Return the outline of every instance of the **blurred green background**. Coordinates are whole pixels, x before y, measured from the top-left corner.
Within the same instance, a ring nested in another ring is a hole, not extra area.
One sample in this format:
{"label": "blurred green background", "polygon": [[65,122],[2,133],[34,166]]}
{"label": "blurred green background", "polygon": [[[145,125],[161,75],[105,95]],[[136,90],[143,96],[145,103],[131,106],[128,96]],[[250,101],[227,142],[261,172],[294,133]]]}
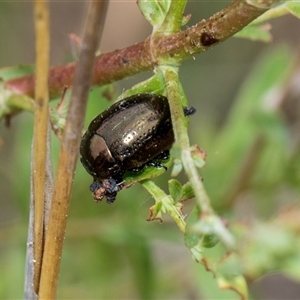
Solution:
{"label": "blurred green background", "polygon": [[[176,225],[166,216],[163,223],[146,221],[153,199],[139,184],[121,192],[113,205],[95,204],[89,191],[90,177],[78,162],[67,229],[59,286],[58,299],[239,299],[232,291],[220,291],[212,275],[204,270],[203,266],[194,262]],[[299,43],[300,22],[291,15],[272,21],[273,44],[266,44],[234,38],[184,63],[179,74],[190,104],[197,108],[197,115],[190,119],[190,138],[192,144],[197,144],[208,153],[207,167],[201,172],[215,208],[220,214],[230,218],[244,220],[257,213],[264,218],[275,212],[278,203],[288,197],[288,203],[294,204],[299,198],[298,184],[299,176],[291,176],[290,182],[295,183],[279,189],[280,177],[286,168],[279,156],[284,152],[280,145],[287,146],[288,135],[280,121],[272,116],[270,121],[277,129],[269,135],[275,134],[273,146],[281,151],[276,157],[279,162],[264,160],[258,177],[253,180],[254,192],[248,193],[234,204],[226,202],[227,182],[224,177],[238,162],[238,153],[232,153],[231,157],[220,158],[216,153],[228,153],[235,138],[227,139],[229,130],[247,139],[247,134],[240,134],[245,123],[237,123],[233,113],[228,121],[228,115],[233,106],[238,117],[247,115],[243,109],[250,111],[261,104],[244,104],[251,101],[251,95],[245,100],[239,92],[250,71],[261,56],[271,51],[279,45],[287,45],[273,54],[282,73],[288,72],[288,61],[292,59],[294,50]],[[0,299],[14,299],[23,297],[23,289],[30,188],[30,153],[32,136],[33,116],[28,113],[21,113],[12,119],[11,126],[7,128],[1,123],[0,136]],[[35,63],[32,3],[24,2],[0,2],[0,26],[1,46],[0,67]],[[111,1],[104,33],[100,48],[104,52],[128,46],[147,37],[151,31],[151,26],[142,18],[135,1],[119,2]],[[51,24],[51,65],[65,64],[72,56],[72,47],[67,36],[71,33],[81,35],[86,9],[86,2],[50,2]],[[296,299],[300,292],[300,284],[274,271],[250,284],[252,299]],[[231,1],[194,1],[187,4],[186,13],[193,13],[188,27],[222,8]],[[111,103],[99,101],[102,89],[96,89],[91,93],[85,125]],[[117,95],[134,84],[149,77],[148,73],[118,82],[114,87]],[[59,146],[58,139],[53,135],[52,144],[54,170]],[[170,175],[170,171],[155,180],[165,190]],[[266,131],[274,126],[262,125],[269,119],[263,114],[263,122],[258,121],[258,129],[263,127]],[[188,213],[194,205],[193,200],[185,203],[184,212]],[[261,92],[268,87],[268,81],[261,81]],[[262,179],[271,165],[269,181]],[[269,158],[274,154],[273,147],[265,156]],[[186,178],[182,174],[179,178],[184,184]],[[218,135],[219,144],[213,142]],[[218,134],[224,130],[224,138]],[[271,72],[280,73],[270,67]],[[235,98],[240,101],[234,106]],[[252,97],[258,96],[253,90]]]}

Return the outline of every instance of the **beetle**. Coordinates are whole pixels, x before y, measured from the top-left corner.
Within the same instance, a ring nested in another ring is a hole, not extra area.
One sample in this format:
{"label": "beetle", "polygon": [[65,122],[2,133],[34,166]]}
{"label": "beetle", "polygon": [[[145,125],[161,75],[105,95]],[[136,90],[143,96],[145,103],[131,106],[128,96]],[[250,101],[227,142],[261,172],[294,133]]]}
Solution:
{"label": "beetle", "polygon": [[[96,201],[101,201],[105,195],[106,202],[110,204],[114,202],[118,191],[122,189],[123,176],[126,171],[137,172],[141,171],[145,166],[150,165],[157,167],[165,167],[159,162],[169,157],[169,150],[174,142],[174,136],[169,106],[167,98],[163,96],[149,93],[144,93],[131,96],[115,103],[93,119],[82,139],[80,147],[81,163],[94,180],[90,187]],[[184,112],[185,116],[195,113],[194,107],[184,107]]]}

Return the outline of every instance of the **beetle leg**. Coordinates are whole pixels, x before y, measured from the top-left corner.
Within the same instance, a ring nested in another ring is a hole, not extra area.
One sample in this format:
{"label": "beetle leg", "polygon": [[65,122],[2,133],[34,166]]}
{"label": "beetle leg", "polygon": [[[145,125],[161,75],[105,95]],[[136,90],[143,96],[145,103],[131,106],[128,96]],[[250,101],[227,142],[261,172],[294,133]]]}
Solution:
{"label": "beetle leg", "polygon": [[111,193],[106,195],[106,203],[110,204],[114,204],[112,203],[114,202],[116,198],[117,192],[113,193]]}
{"label": "beetle leg", "polygon": [[116,198],[117,193],[120,189],[121,185],[118,184],[116,179],[112,178],[108,178],[110,179],[106,179],[102,180],[103,186],[105,187],[105,191],[106,201],[108,204],[112,204]]}
{"label": "beetle leg", "polygon": [[101,182],[95,181],[90,185],[90,191],[94,193],[94,192],[103,186]]}
{"label": "beetle leg", "polygon": [[165,150],[163,151],[157,156],[152,159],[154,160],[167,160],[170,156],[170,154],[169,150]]}
{"label": "beetle leg", "polygon": [[167,170],[167,166],[166,168],[162,163],[158,161],[153,160],[146,163],[147,166],[152,166],[158,168],[165,168],[163,169]]}
{"label": "beetle leg", "polygon": [[163,160],[167,160],[170,156],[170,154],[169,150],[164,150],[157,156],[153,158],[154,159],[146,163],[146,165],[151,166],[158,168],[165,168],[163,169],[167,170],[167,166],[166,168],[161,161]]}
{"label": "beetle leg", "polygon": [[183,107],[184,115],[187,116],[193,115],[196,111],[197,110],[193,107],[192,106],[188,107]]}
{"label": "beetle leg", "polygon": [[131,172],[136,173],[142,172],[141,171],[145,168],[146,164],[145,164],[142,165],[128,170]]}
{"label": "beetle leg", "polygon": [[97,202],[101,201],[103,198],[105,194],[106,190],[102,182],[96,181],[94,181],[90,186],[90,190],[93,194],[94,200]]}
{"label": "beetle leg", "polygon": [[93,194],[95,201],[98,202],[102,200],[105,195],[106,197],[106,202],[110,204],[112,204],[114,201],[116,197],[118,191],[122,189],[122,187],[121,183],[113,178],[108,178],[110,179],[104,179],[101,181],[95,181],[90,185],[90,189]]}

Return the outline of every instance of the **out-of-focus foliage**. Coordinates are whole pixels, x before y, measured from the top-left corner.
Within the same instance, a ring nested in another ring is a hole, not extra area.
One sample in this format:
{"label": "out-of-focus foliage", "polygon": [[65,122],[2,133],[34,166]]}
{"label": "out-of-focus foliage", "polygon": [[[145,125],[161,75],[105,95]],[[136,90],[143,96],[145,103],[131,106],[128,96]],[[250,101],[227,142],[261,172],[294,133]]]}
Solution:
{"label": "out-of-focus foliage", "polygon": [[[300,280],[300,266],[299,153],[298,136],[281,101],[289,82],[293,77],[294,53],[286,47],[278,47],[257,60],[247,79],[237,93],[229,114],[221,127],[207,119],[207,123],[191,129],[199,145],[207,152],[206,166],[200,171],[214,207],[238,240],[238,252],[224,256],[225,249],[214,235],[201,236],[188,232],[185,242],[192,247],[193,239],[202,240],[204,263],[209,271],[193,261],[175,224],[166,217],[163,222],[146,222],[153,200],[141,186],[137,185],[120,193],[115,204],[110,206],[105,203],[95,204],[87,188],[92,180],[79,164],[77,170],[63,256],[58,298],[83,299],[127,299],[131,298],[152,299],[240,299],[233,291],[220,291],[217,284],[224,288],[232,285],[242,295],[246,295],[246,282],[251,282],[271,272],[282,272],[296,281]],[[23,279],[29,196],[30,145],[32,136],[32,119],[24,117],[14,140],[14,169],[1,167],[1,173],[8,177],[15,188],[11,197],[17,212],[15,218],[0,228],[0,299],[22,298]],[[99,97],[104,89],[95,89],[91,94],[85,123],[111,104]],[[189,185],[182,186],[178,181],[172,179],[169,183],[169,192],[175,200],[191,192]],[[53,136],[53,157],[55,161],[59,145],[57,138]],[[156,180],[164,189],[170,171]],[[189,214],[194,201],[184,201],[184,213]],[[17,126],[20,121],[13,120]],[[256,295],[255,299],[262,299]]]}
{"label": "out-of-focus foliage", "polygon": [[[269,272],[280,271],[299,281],[299,202],[299,171],[297,167],[297,147],[292,150],[288,124],[285,120],[284,114],[277,105],[278,96],[291,71],[292,55],[289,49],[281,47],[270,52],[258,60],[250,75],[240,90],[225,124],[216,132],[213,139],[207,138],[201,133],[208,156],[206,166],[201,172],[210,195],[218,212],[226,218],[230,228],[237,238],[239,251],[237,255],[224,259],[222,263],[215,264],[225,250],[220,244],[205,251],[206,264],[218,276],[220,285],[226,287],[226,274],[232,272],[243,274],[249,279],[253,280]],[[203,273],[202,266],[192,266],[187,249],[182,248],[182,241],[173,224],[165,220],[163,224],[145,222],[153,201],[141,187],[137,185],[121,192],[115,204],[111,206],[104,203],[94,204],[88,190],[90,179],[81,166],[78,166],[75,182],[64,254],[63,255],[59,297],[101,298],[116,297],[164,298],[171,294],[180,295],[185,298],[189,292],[204,295],[206,299],[222,298],[239,299],[233,292],[222,292],[215,288],[207,289],[202,279],[211,275]],[[23,274],[19,266],[24,256],[24,244],[26,232],[26,213],[24,213],[24,222],[2,232],[3,238],[18,232],[14,243],[2,247],[8,255],[1,256],[1,265],[5,266],[0,286],[1,296],[6,299],[10,295],[21,297],[22,289],[16,294],[13,288],[9,288],[11,280],[21,286]],[[23,149],[23,155],[16,158],[20,173],[29,174],[28,160],[30,153],[31,131],[20,129],[16,141],[16,149]],[[91,95],[86,122],[110,104],[99,100],[100,90],[96,88]],[[15,180],[17,187],[14,197],[18,200],[23,212],[27,211],[27,198],[29,187],[27,181],[20,181],[18,176]],[[171,194],[177,193],[178,188],[175,181],[169,184]],[[13,272],[7,280],[12,260],[19,272]],[[244,165],[251,158],[250,172],[244,174]],[[55,154],[58,147],[57,138],[53,137],[53,151]],[[189,212],[189,201],[185,203],[184,211]],[[260,142],[258,148],[252,148],[258,138]],[[246,182],[239,186],[241,180],[244,175]],[[208,144],[205,140],[214,140]],[[179,283],[174,286],[173,280]]]}
{"label": "out-of-focus foliage", "polygon": [[244,38],[256,41],[270,42],[272,39],[272,34],[270,33],[271,27],[269,23],[265,23],[272,19],[288,14],[292,14],[298,18],[300,18],[300,3],[297,1],[288,1],[283,2],[282,4],[271,9],[255,20],[236,34],[235,37]]}

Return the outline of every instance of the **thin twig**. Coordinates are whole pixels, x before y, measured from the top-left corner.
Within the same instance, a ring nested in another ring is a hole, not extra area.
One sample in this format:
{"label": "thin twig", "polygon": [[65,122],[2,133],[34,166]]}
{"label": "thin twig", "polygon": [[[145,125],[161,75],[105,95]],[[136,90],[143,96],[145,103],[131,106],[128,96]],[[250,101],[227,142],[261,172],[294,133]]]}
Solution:
{"label": "thin twig", "polygon": [[183,112],[180,100],[178,97],[180,97],[180,93],[178,84],[179,80],[177,71],[168,67],[161,67],[160,68],[164,74],[165,78],[168,96],[173,101],[169,101],[175,137],[176,142],[180,145],[182,153],[182,162],[189,179],[193,187],[196,198],[203,214],[213,214],[213,210],[211,206],[210,201],[205,190],[202,182],[191,155],[189,140],[185,126]]}
{"label": "thin twig", "polygon": [[34,12],[35,16],[36,44],[36,76],[35,99],[35,112],[33,135],[33,149],[32,176],[32,180],[34,211],[34,223],[33,228],[34,232],[33,236],[34,258],[34,277],[33,281],[35,294],[38,290],[42,259],[42,254],[44,243],[44,210],[46,166],[47,138],[48,139],[47,131],[49,115],[48,108],[49,97],[48,90],[49,50],[49,22],[48,5],[47,0],[40,0],[35,2]]}
{"label": "thin twig", "polygon": [[[239,31],[278,2],[278,0],[270,0],[266,1],[263,7],[248,4],[248,0],[235,0],[228,6],[208,19],[200,22],[186,30],[164,36],[156,40],[156,56],[162,58],[165,56],[173,56],[177,58],[178,62],[192,57],[224,41]],[[150,53],[151,50],[149,46],[150,37],[141,42],[123,49],[100,55],[96,58],[93,85],[104,85],[139,73],[144,71],[151,70],[157,65],[157,61],[152,61]],[[60,94],[64,86],[72,86],[75,68],[75,63],[71,63],[67,65],[52,68],[49,75],[50,95],[55,96]],[[6,88],[18,94],[25,94],[32,96],[34,92],[34,76],[27,76],[20,78],[11,80],[6,82]]]}
{"label": "thin twig", "polygon": [[87,23],[83,40],[79,61],[76,70],[75,79],[65,126],[58,163],[58,167],[54,189],[48,227],[45,244],[40,285],[39,299],[55,299],[59,272],[61,255],[65,233],[67,217],[70,199],[75,167],[78,155],[79,146],[86,108],[87,100],[94,67],[95,52],[99,43],[100,33],[102,33],[107,6],[107,1],[96,1],[91,2],[87,18]]}

